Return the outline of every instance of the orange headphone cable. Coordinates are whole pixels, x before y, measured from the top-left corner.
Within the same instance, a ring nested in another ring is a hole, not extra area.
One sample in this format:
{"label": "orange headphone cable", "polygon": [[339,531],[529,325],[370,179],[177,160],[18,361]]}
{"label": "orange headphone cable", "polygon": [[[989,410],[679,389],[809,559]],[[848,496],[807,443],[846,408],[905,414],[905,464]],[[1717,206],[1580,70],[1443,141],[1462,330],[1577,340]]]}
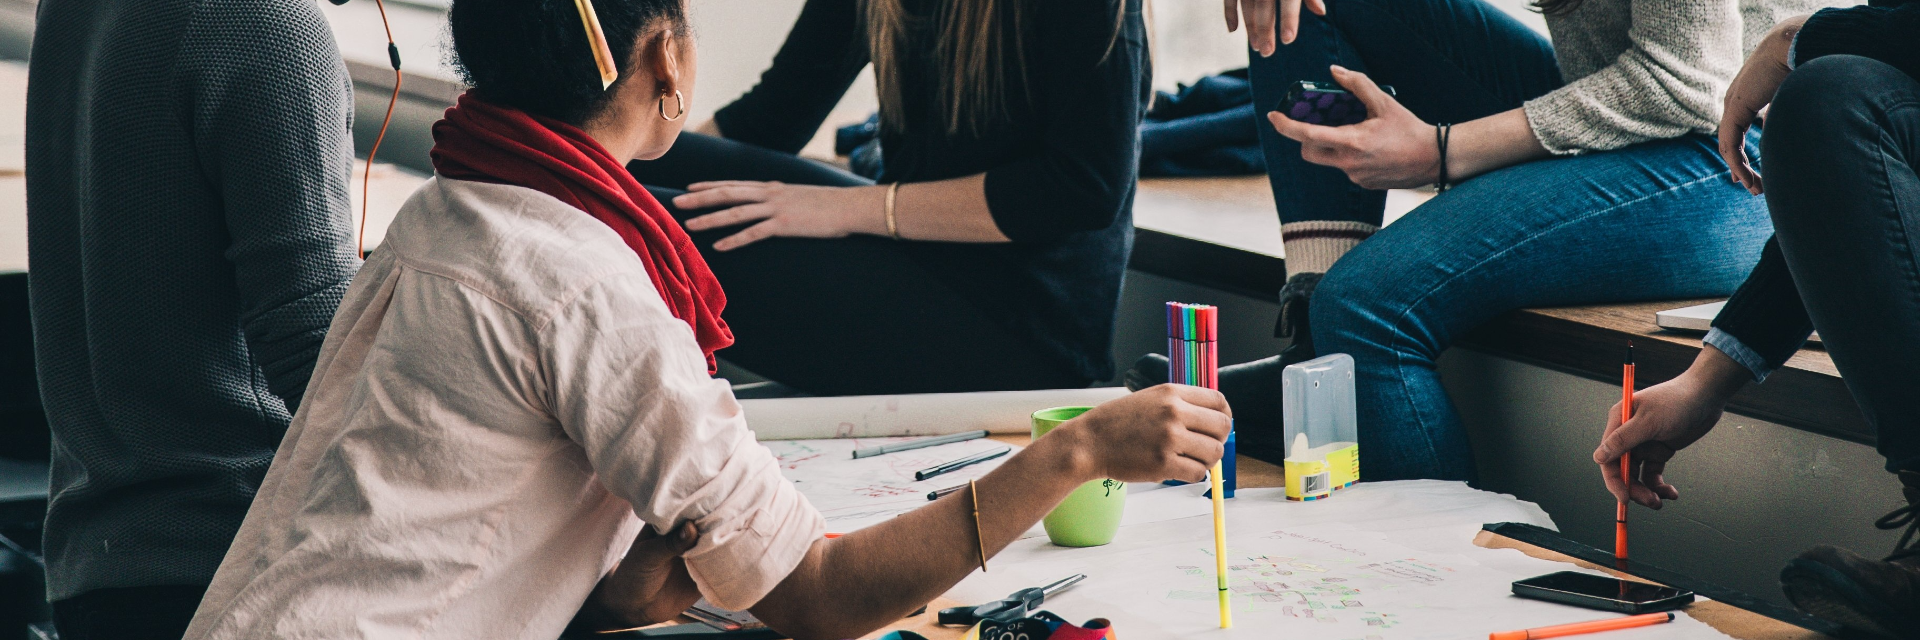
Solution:
{"label": "orange headphone cable", "polygon": [[394,84],[387,109],[378,133],[366,159],[366,166],[363,178],[363,187],[362,210],[356,235],[356,254],[364,259],[366,255],[364,248],[364,236],[370,205],[370,194],[371,176],[375,157],[389,127],[401,88],[402,80],[400,56],[392,35],[390,24],[384,9],[384,0],[375,0],[386,35],[390,60],[394,73]]}

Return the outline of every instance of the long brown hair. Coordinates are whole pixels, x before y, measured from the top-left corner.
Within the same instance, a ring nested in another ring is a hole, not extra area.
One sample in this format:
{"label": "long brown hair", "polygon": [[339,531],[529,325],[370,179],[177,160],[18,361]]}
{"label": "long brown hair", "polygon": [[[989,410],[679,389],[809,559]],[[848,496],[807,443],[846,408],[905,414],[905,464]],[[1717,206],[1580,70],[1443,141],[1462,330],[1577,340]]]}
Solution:
{"label": "long brown hair", "polygon": [[[906,121],[903,90],[903,75],[910,72],[906,50],[909,31],[924,32],[927,20],[938,35],[932,51],[942,77],[937,98],[949,134],[967,133],[978,135],[995,121],[1009,116],[1011,101],[1029,99],[1025,80],[1026,64],[1023,35],[1033,0],[942,0],[932,16],[909,15],[901,0],[866,0],[865,7],[869,49],[874,64],[882,127],[894,132],[902,131]],[[1126,13],[1126,1],[1118,2],[1112,38],[1117,41]]]}

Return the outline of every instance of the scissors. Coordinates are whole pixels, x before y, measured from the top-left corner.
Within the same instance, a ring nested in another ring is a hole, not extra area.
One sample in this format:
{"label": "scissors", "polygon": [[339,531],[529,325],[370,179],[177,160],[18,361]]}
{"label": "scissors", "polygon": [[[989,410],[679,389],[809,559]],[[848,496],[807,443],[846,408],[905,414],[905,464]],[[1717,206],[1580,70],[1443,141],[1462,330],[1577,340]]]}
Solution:
{"label": "scissors", "polygon": [[947,608],[940,611],[937,620],[940,625],[971,626],[983,620],[1010,621],[1024,617],[1039,607],[1047,597],[1074,585],[1086,578],[1086,574],[1076,574],[1045,586],[1024,589],[1015,592],[1003,599],[976,606]]}

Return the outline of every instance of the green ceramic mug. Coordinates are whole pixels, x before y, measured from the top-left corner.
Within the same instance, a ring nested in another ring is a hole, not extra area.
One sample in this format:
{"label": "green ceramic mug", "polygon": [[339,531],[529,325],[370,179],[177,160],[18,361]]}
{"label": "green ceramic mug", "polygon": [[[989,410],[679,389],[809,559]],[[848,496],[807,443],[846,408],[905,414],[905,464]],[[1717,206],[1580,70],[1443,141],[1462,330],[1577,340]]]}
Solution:
{"label": "green ceramic mug", "polygon": [[[1104,545],[1112,542],[1120,526],[1127,495],[1126,483],[1111,479],[1102,479],[1088,482],[1077,488],[1043,519],[1044,527],[1053,544],[1068,547],[1087,547]],[[1032,413],[1033,437],[1036,441],[1058,426],[1092,409],[1086,406],[1046,408]]]}

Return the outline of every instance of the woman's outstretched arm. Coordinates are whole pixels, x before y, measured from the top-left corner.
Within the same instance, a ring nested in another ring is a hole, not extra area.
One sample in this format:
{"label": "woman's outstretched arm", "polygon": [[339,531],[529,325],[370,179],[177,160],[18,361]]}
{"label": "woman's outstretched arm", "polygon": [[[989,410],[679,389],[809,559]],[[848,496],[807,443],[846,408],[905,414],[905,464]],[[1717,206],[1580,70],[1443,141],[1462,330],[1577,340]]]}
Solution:
{"label": "woman's outstretched arm", "polygon": [[1103,476],[1142,483],[1167,479],[1199,480],[1222,454],[1230,420],[1224,398],[1211,389],[1164,384],[1108,403],[1053,431],[977,482],[980,538],[976,538],[972,496],[965,491],[947,496],[928,506],[837,539],[816,541],[799,565],[750,611],[774,628],[801,640],[858,637],[895,621],[938,596],[980,566],[981,542],[989,558],[1019,537],[1078,486]]}

